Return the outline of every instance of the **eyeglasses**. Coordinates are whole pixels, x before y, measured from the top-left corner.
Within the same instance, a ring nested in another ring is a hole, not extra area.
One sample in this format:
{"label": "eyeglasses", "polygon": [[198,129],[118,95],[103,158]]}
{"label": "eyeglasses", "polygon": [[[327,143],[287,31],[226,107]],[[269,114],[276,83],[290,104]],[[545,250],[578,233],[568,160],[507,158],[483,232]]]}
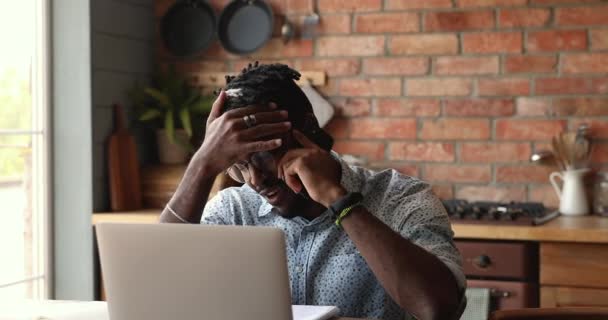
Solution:
{"label": "eyeglasses", "polygon": [[257,152],[251,155],[250,161],[243,161],[234,164],[226,170],[226,174],[227,174],[234,180],[240,183],[245,183],[251,180],[251,176],[250,170],[249,168],[253,166],[255,169],[265,173],[277,175],[277,165],[274,156],[270,153],[266,151],[263,152]]}

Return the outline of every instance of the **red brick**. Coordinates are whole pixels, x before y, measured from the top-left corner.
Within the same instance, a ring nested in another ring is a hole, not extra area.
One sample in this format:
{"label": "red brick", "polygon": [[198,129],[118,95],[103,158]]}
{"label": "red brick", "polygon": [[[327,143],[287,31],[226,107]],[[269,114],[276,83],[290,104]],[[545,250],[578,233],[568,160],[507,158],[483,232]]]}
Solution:
{"label": "red brick", "polygon": [[410,32],[414,32],[419,31],[420,20],[419,13],[401,12],[399,13],[383,13],[365,14],[357,15],[355,18],[355,31],[359,33],[383,33],[387,32],[391,33]]}
{"label": "red brick", "polygon": [[386,4],[386,8],[392,10],[422,9],[448,8],[452,7],[452,0],[426,0],[422,1],[418,0],[387,0]]}
{"label": "red brick", "polygon": [[550,173],[556,170],[556,168],[536,165],[528,165],[526,166],[518,165],[516,166],[497,166],[496,171],[496,181],[506,183],[545,183],[548,181]]}
{"label": "red brick", "polygon": [[318,0],[318,7],[319,11],[324,12],[357,12],[378,11],[382,8],[382,0]]}
{"label": "red brick", "polygon": [[526,201],[526,190],[524,186],[510,187],[484,186],[466,186],[459,188],[456,192],[456,198],[471,201],[490,201],[501,202],[522,201]]}
{"label": "red brick", "polygon": [[551,111],[553,116],[608,116],[608,98],[562,98],[558,99],[554,99]]}
{"label": "red brick", "polygon": [[435,195],[439,198],[445,200],[454,198],[453,188],[452,185],[440,184],[433,184],[431,187]]}
{"label": "red brick", "polygon": [[416,120],[403,118],[391,119],[365,118],[356,118],[351,121],[352,126],[357,130],[351,130],[351,138],[371,138],[384,139],[388,138],[411,139],[415,138],[416,134]]}
{"label": "red brick", "polygon": [[472,82],[470,79],[452,78],[445,78],[441,79],[408,79],[406,83],[407,96],[467,96],[471,94],[472,90]]}
{"label": "red brick", "polygon": [[421,143],[399,142],[389,144],[389,160],[396,160],[420,161],[439,162],[453,162],[455,159],[454,145],[449,143],[419,142]]}
{"label": "red brick", "polygon": [[591,45],[591,49],[594,50],[604,50],[608,49],[608,29],[595,29],[590,31]]}
{"label": "red brick", "polygon": [[460,159],[465,162],[479,162],[484,163],[507,162],[517,162],[528,161],[531,150],[530,143],[492,143],[463,143],[461,146],[460,155]]}
{"label": "red brick", "polygon": [[608,6],[586,6],[588,7],[560,8],[556,9],[555,17],[557,25],[605,25],[608,20]]}
{"label": "red brick", "polygon": [[490,136],[490,125],[489,121],[484,119],[452,118],[439,118],[441,119],[426,120],[422,120],[422,126],[420,132],[420,139],[427,140],[475,140],[488,139]]}
{"label": "red brick", "polygon": [[441,164],[429,164],[425,166],[423,176],[425,180],[433,181],[452,182],[459,182],[463,183],[470,182],[490,182],[491,178],[491,169],[489,165],[463,165]]}
{"label": "red brick", "polygon": [[593,147],[590,157],[590,161],[593,163],[602,164],[607,164],[608,162],[608,144],[604,143],[596,143]]}
{"label": "red brick", "polygon": [[332,98],[331,102],[333,106],[336,110],[336,116],[354,117],[359,116],[366,116],[370,115],[371,111],[371,103],[369,99],[353,98]]}
{"label": "red brick", "polygon": [[402,85],[401,79],[397,78],[376,78],[360,79],[357,78],[353,79],[343,79],[340,81],[339,88],[340,95],[345,96],[359,96],[363,97],[374,96],[397,96],[401,95]]}
{"label": "red brick", "polygon": [[440,101],[433,99],[413,99],[391,98],[386,99],[379,99],[377,102],[376,110],[375,114],[379,116],[405,116],[424,117],[439,116],[441,111],[440,108]]}
{"label": "red brick", "polygon": [[530,0],[532,5],[550,5],[571,4],[583,4],[600,3],[606,1],[604,0]]}
{"label": "red brick", "polygon": [[557,68],[558,61],[556,56],[532,56],[516,55],[514,56],[508,56],[506,57],[504,69],[506,73],[548,73],[555,72]]}
{"label": "red brick", "polygon": [[529,201],[539,202],[543,203],[546,207],[555,208],[559,208],[559,199],[554,189],[551,185],[546,184],[540,185],[530,186]]}
{"label": "red brick", "polygon": [[296,66],[299,70],[314,71],[325,71],[329,77],[340,76],[349,76],[358,74],[360,69],[360,63],[358,59],[317,59],[313,59],[299,60],[296,62]]}
{"label": "red brick", "polygon": [[338,118],[333,118],[324,128],[333,138],[337,139],[341,139],[348,138],[350,134],[350,125],[348,121],[344,119]]}
{"label": "red brick", "polygon": [[425,31],[456,31],[467,30],[488,29],[493,28],[495,24],[494,13],[488,10],[489,11],[447,12],[427,12],[425,15]]}
{"label": "red brick", "polygon": [[591,79],[580,77],[575,78],[537,78],[535,86],[536,94],[542,95],[561,94],[581,94],[588,93],[592,92],[592,84]]}
{"label": "red brick", "polygon": [[500,11],[498,18],[500,27],[506,28],[519,27],[536,27],[545,26],[549,23],[551,14],[550,9],[538,8],[526,8],[524,9],[504,9]]}
{"label": "red brick", "polygon": [[423,75],[428,73],[429,67],[429,62],[427,58],[423,57],[418,57],[416,58],[368,58],[363,60],[363,73],[367,75]]}
{"label": "red brick", "polygon": [[593,53],[591,54],[570,54],[562,56],[562,71],[565,73],[608,73],[608,53]]}
{"label": "red brick", "polygon": [[[230,53],[223,49],[219,42],[213,42],[202,54],[202,58],[209,59],[222,59],[224,60],[241,58],[238,56]],[[161,49],[160,57],[171,57],[171,55],[166,49],[163,45],[160,45]]]}
{"label": "red brick", "polygon": [[608,93],[608,78],[593,78],[595,79],[591,79],[592,83],[592,92],[595,93],[600,94],[604,94]]}
{"label": "red brick", "polygon": [[515,106],[513,99],[481,99],[478,98],[474,99],[450,99],[445,101],[444,108],[445,115],[452,116],[482,116],[486,117],[499,116],[509,116],[514,114]]}
{"label": "red brick", "polygon": [[590,136],[596,139],[608,139],[608,120],[601,120],[590,118],[579,118],[575,120],[571,120],[571,128],[575,130],[575,129],[582,124],[588,124],[590,127]]}
{"label": "red brick", "polygon": [[313,55],[313,41],[309,40],[297,40],[291,41],[287,44],[284,44],[282,40],[278,38],[276,38],[268,41],[266,45],[252,55],[252,57],[269,58],[276,58],[299,57],[308,57]]}
{"label": "red brick", "polygon": [[385,144],[381,142],[372,142],[350,141],[336,141],[334,145],[333,150],[341,154],[348,154],[356,156],[360,156],[364,157],[369,160],[379,160],[384,159],[385,149]]}
{"label": "red brick", "polygon": [[488,32],[484,33],[471,33],[462,35],[463,41],[463,52],[468,53],[520,53],[522,50],[522,34],[519,32]]}
{"label": "red brick", "polygon": [[384,54],[384,45],[385,41],[384,36],[359,36],[355,37],[322,37],[317,40],[317,53],[321,56],[376,56]]}
{"label": "red brick", "polygon": [[530,52],[549,51],[583,50],[587,48],[587,34],[585,30],[553,30],[549,31],[530,32],[528,35],[527,48]]}
{"label": "red brick", "polygon": [[311,12],[311,11],[313,7],[312,2],[315,0],[286,0],[286,9],[287,13],[293,14],[296,13],[303,13],[305,14]]}
{"label": "red brick", "polygon": [[[316,30],[317,34],[322,35],[345,34],[351,34],[351,14],[330,14],[328,15],[320,15],[320,20]],[[298,18],[298,24],[302,26],[305,16]]]}
{"label": "red brick", "polygon": [[507,6],[514,6],[525,5],[527,0],[457,0],[458,7],[486,7]]}
{"label": "red brick", "polygon": [[520,78],[502,78],[498,79],[480,79],[478,86],[479,96],[505,96],[528,95],[530,94],[530,83],[528,79]]}
{"label": "red brick", "polygon": [[516,110],[517,115],[526,116],[548,116],[547,112],[551,109],[552,102],[550,99],[544,98],[532,98],[522,97],[517,99],[516,105],[517,104]]}
{"label": "red brick", "polygon": [[438,57],[435,62],[435,66],[434,73],[440,75],[472,75],[493,74],[497,74],[499,71],[499,59],[497,56],[489,57],[464,57],[459,56],[455,57]]}
{"label": "red brick", "polygon": [[549,140],[554,136],[560,133],[566,126],[566,122],[561,120],[529,120],[501,119],[496,121],[496,138],[500,140]]}
{"label": "red brick", "polygon": [[391,37],[389,48],[391,54],[454,54],[458,53],[458,39],[456,34],[424,34],[422,35],[400,35]]}

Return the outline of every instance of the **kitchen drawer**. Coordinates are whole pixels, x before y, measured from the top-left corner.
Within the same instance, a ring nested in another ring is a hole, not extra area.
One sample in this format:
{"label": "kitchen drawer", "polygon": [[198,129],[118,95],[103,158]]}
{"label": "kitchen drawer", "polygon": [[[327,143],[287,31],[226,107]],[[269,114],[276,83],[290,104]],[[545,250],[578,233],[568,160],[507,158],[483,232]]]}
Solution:
{"label": "kitchen drawer", "polygon": [[467,277],[475,277],[487,279],[503,279],[533,281],[538,278],[538,252],[537,247],[534,243],[512,242],[467,241],[461,240],[456,242],[456,245],[462,255],[464,272]]}
{"label": "kitchen drawer", "polygon": [[608,289],[608,245],[602,244],[548,243],[541,243],[540,252],[540,281],[542,285],[568,286],[575,287],[602,288]]}
{"label": "kitchen drawer", "polygon": [[569,287],[541,286],[541,307],[545,308],[558,307],[608,307],[608,289],[602,289],[576,288]]}
{"label": "kitchen drawer", "polygon": [[471,288],[486,288],[491,289],[492,297],[492,310],[518,309],[525,308],[533,308],[538,307],[539,302],[538,299],[538,285],[534,283],[507,281],[475,280],[467,280],[467,286]]}

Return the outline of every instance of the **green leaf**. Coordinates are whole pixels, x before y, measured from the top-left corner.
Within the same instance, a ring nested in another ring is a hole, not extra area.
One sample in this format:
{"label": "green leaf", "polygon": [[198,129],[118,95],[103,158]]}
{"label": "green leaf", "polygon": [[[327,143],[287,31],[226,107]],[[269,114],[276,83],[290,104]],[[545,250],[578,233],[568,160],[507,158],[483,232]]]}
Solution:
{"label": "green leaf", "polygon": [[188,136],[188,137],[192,137],[192,129],[190,113],[188,109],[186,108],[185,108],[180,111],[179,115],[183,128],[186,132]]}
{"label": "green leaf", "polygon": [[171,143],[175,143],[175,130],[174,123],[173,110],[168,110],[165,116],[165,128],[168,139]]}
{"label": "green leaf", "polygon": [[155,109],[149,109],[143,113],[139,118],[140,121],[149,121],[157,118],[161,116],[162,114],[159,110]]}
{"label": "green leaf", "polygon": [[203,96],[204,97],[200,97],[196,103],[190,107],[191,111],[198,114],[202,114],[209,113],[211,110],[214,99],[213,97],[209,97]]}
{"label": "green leaf", "polygon": [[164,93],[157,89],[151,88],[145,88],[144,91],[146,94],[158,101],[160,106],[165,108],[169,108],[170,106],[170,100],[168,96]]}

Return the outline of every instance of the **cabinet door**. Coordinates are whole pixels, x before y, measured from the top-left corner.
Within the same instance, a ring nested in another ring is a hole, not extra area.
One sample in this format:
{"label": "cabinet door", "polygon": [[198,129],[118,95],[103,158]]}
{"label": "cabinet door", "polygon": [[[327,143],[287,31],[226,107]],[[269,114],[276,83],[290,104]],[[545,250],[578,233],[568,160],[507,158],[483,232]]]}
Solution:
{"label": "cabinet door", "polygon": [[550,243],[541,243],[540,252],[540,285],[589,288],[608,289],[608,245],[604,244]]}
{"label": "cabinet door", "polygon": [[554,307],[608,307],[608,289],[572,288],[574,287],[541,286],[541,307],[545,308]]}

